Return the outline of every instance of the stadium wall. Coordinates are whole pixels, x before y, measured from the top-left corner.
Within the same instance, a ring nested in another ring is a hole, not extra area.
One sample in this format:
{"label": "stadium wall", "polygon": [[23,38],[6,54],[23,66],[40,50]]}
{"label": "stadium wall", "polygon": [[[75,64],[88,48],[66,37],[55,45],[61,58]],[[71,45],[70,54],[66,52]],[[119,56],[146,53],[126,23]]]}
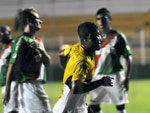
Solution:
{"label": "stadium wall", "polygon": [[[148,75],[150,67],[150,31],[149,33],[150,25],[150,15],[149,11],[144,13],[134,13],[114,14],[112,15],[113,21],[112,26],[116,29],[124,33],[127,37],[129,43],[133,52],[133,61],[132,78],[150,78],[150,76]],[[82,22],[86,21],[90,21],[95,22],[95,17],[94,15],[90,15],[88,16],[75,16],[47,17],[43,17],[42,20],[43,21],[42,28],[38,33],[37,36],[41,37],[45,44],[46,49],[51,56],[53,65],[49,71],[49,75],[48,80],[61,80],[63,75],[63,71],[60,65],[59,61],[58,52],[62,44],[73,44],[78,42],[78,38],[76,30],[78,25]],[[141,64],[141,58],[140,31],[143,30],[145,34],[144,36],[145,40],[145,65]],[[1,19],[0,21],[0,25],[5,24],[10,26],[12,30],[12,34],[14,38],[20,35],[20,32],[15,32],[14,27],[13,29],[14,23],[14,19]]]}

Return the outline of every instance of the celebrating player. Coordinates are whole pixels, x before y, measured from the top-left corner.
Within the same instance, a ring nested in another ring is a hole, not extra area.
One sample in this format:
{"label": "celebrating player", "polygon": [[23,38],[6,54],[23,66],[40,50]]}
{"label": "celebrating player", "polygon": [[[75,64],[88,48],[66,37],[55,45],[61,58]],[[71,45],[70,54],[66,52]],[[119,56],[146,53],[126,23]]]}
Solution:
{"label": "celebrating player", "polygon": [[61,62],[63,66],[65,69],[63,80],[62,92],[58,101],[55,105],[53,109],[53,113],[87,113],[86,98],[86,93],[98,87],[103,85],[106,86],[112,86],[112,84],[111,77],[105,77],[96,81],[91,82],[92,77],[94,73],[95,60],[94,55],[95,50],[96,50],[100,49],[101,37],[100,33],[97,26],[93,23],[89,22],[85,22],[85,23],[80,24],[78,28],[78,34],[80,38],[81,42],[76,44],[71,47],[64,50],[60,51],[60,56]]}
{"label": "celebrating player", "polygon": [[19,11],[17,16],[16,19],[16,29],[18,30],[22,30],[24,33],[15,40],[15,44],[13,44],[12,48],[12,52],[9,63],[6,82],[6,89],[4,97],[4,103],[7,104],[9,100],[10,92],[10,87],[12,79],[14,79],[19,82],[18,88],[19,90],[18,95],[19,93],[19,113],[51,113],[51,111],[48,97],[44,91],[42,83],[38,79],[40,75],[41,74],[45,74],[45,66],[48,67],[50,66],[50,57],[45,50],[42,42],[40,38],[35,36],[36,32],[40,30],[42,21],[41,21],[39,16],[36,10],[32,8],[26,8]]}
{"label": "celebrating player", "polygon": [[[114,78],[114,82],[113,87],[100,87],[92,91],[91,92],[90,98],[89,113],[102,113],[102,111],[99,105],[104,103],[104,101],[105,99],[107,103],[108,102],[106,97],[108,97],[108,95],[116,106],[118,113],[126,113],[125,107],[125,103],[129,102],[128,101],[127,96],[127,92],[129,88],[129,84],[131,65],[132,57],[131,55],[132,53],[127,41],[126,37],[121,33],[113,29],[112,30],[111,23],[112,19],[110,11],[109,12],[106,8],[102,8],[98,10],[96,14],[97,23],[98,23],[103,34],[102,46],[100,50],[96,51],[96,55],[97,59],[96,62],[97,62],[94,76],[94,80],[98,79],[103,76],[113,76]],[[126,61],[126,73],[121,62],[121,57],[123,56]]]}

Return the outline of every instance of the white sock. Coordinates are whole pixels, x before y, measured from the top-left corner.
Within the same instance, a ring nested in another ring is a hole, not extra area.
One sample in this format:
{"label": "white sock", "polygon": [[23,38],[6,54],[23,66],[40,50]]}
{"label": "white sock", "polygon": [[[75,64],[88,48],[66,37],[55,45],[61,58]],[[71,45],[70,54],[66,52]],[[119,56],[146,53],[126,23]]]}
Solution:
{"label": "white sock", "polygon": [[127,113],[125,109],[123,110],[118,110],[117,113]]}

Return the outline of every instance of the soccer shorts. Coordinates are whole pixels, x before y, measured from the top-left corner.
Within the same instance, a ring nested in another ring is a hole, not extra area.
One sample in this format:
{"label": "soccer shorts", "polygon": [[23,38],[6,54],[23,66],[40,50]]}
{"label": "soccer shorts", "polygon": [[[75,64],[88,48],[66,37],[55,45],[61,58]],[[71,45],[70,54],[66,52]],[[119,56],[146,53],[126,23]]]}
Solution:
{"label": "soccer shorts", "polygon": [[57,102],[54,106],[53,111],[53,113],[87,113],[86,97],[86,94],[73,94],[72,92],[66,84],[64,87],[64,88],[62,96]]}
{"label": "soccer shorts", "polygon": [[121,105],[129,102],[128,101],[127,93],[121,84],[125,79],[125,75],[124,71],[120,71],[122,72],[113,73],[115,74],[104,75],[100,75],[94,76],[94,80],[99,79],[104,76],[112,76],[114,78],[113,81],[113,85],[112,87],[108,86],[101,86],[90,92],[90,100],[89,104],[91,105],[102,104],[110,104],[110,99],[112,100],[115,105]]}
{"label": "soccer shorts", "polygon": [[[7,113],[13,111],[18,111],[18,83],[14,81],[11,82],[10,94],[10,98],[9,102],[5,105],[4,106],[4,113]],[[2,89],[2,95],[4,95],[5,91],[5,86],[3,86]]]}
{"label": "soccer shorts", "polygon": [[21,83],[17,86],[19,86],[19,113],[51,113],[51,110],[49,100],[47,95],[44,90],[43,86],[40,81],[36,80],[30,80],[32,81],[28,81],[24,83]]}

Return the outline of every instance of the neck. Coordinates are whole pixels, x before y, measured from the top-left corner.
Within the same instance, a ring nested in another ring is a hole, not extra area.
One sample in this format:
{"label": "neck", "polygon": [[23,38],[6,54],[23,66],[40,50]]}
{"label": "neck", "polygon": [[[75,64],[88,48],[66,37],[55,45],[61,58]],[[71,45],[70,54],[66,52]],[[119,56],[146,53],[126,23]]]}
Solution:
{"label": "neck", "polygon": [[83,45],[81,45],[82,47],[88,55],[92,57],[94,53],[95,52],[91,49],[87,48]]}
{"label": "neck", "polygon": [[24,33],[28,34],[31,38],[35,37],[35,31],[30,28],[29,23],[24,29]]}
{"label": "neck", "polygon": [[112,28],[110,26],[103,28],[103,31],[102,32],[104,36],[108,34],[109,34],[109,33]]}

